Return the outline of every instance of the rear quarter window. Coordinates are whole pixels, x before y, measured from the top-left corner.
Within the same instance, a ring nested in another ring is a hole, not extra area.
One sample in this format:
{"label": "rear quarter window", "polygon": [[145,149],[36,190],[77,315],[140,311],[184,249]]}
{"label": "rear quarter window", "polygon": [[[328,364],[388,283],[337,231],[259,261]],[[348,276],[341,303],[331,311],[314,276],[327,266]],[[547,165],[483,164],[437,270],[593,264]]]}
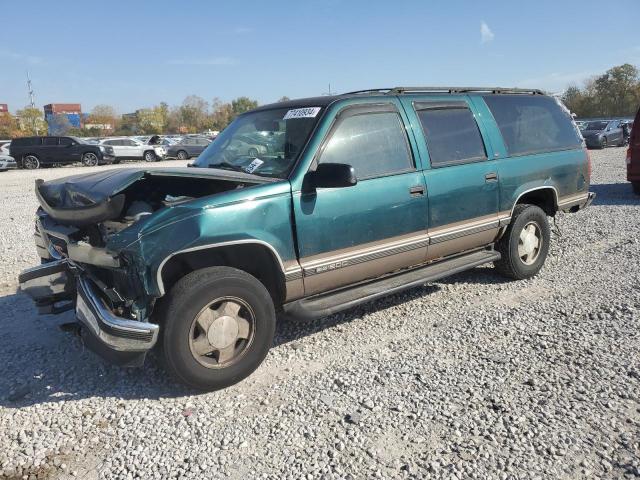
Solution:
{"label": "rear quarter window", "polygon": [[582,141],[573,125],[570,115],[552,97],[533,95],[486,95],[484,99],[498,126],[510,156],[522,155],[577,148],[581,147]]}

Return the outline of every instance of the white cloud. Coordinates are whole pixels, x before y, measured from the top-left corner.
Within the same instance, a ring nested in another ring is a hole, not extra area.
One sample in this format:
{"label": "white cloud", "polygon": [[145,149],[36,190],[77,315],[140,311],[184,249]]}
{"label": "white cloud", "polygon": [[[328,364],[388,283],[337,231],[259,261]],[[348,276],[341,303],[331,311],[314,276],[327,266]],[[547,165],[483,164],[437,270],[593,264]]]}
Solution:
{"label": "white cloud", "polygon": [[494,34],[486,22],[482,21],[480,27],[481,43],[484,44],[491,42],[494,38],[495,36]]}
{"label": "white cloud", "polygon": [[168,61],[167,64],[174,65],[182,65],[205,66],[217,66],[234,65],[237,63],[234,59],[226,57],[215,57],[211,58],[202,58],[180,59],[176,59]]}

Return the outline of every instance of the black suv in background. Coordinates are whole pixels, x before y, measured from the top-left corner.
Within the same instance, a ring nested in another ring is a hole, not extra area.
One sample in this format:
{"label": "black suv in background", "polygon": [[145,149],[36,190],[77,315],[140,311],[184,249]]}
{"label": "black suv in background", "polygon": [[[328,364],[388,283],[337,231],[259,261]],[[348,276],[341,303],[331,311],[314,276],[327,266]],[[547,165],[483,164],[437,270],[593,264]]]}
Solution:
{"label": "black suv in background", "polygon": [[93,166],[107,163],[111,163],[116,159],[112,148],[107,146],[89,144],[83,140],[75,137],[39,136],[29,137],[17,138],[12,141],[10,147],[10,155],[15,158],[19,168],[36,169],[46,165],[65,164],[80,162],[86,166]]}

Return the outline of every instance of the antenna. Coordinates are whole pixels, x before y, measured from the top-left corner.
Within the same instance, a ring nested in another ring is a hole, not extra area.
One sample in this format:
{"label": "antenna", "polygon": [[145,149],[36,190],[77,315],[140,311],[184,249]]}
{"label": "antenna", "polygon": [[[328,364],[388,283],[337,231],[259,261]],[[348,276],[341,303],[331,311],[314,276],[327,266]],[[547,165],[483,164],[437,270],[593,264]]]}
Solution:
{"label": "antenna", "polygon": [[[30,106],[31,109],[36,109],[35,104],[33,87],[32,82],[30,78],[29,72],[27,69],[27,83]],[[39,135],[39,131],[36,119],[35,120],[35,116],[32,120],[32,126],[34,130],[36,135]]]}
{"label": "antenna", "polygon": [[32,82],[30,78],[29,72],[27,69],[27,83],[28,91],[30,102],[30,106],[31,108],[35,108],[34,94]]}

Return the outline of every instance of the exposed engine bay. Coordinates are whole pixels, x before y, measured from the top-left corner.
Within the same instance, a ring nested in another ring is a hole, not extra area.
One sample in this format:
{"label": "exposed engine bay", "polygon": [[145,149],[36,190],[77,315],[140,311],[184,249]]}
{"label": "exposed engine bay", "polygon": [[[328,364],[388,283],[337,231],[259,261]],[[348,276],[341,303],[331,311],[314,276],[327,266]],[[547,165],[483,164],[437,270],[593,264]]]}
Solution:
{"label": "exposed engine bay", "polygon": [[81,246],[104,247],[109,237],[121,231],[161,209],[174,207],[201,197],[213,195],[231,190],[249,187],[269,180],[237,172],[189,168],[160,170],[118,169],[46,182],[36,180],[36,194],[43,210],[54,225],[47,225],[47,229],[60,230],[64,238]]}

